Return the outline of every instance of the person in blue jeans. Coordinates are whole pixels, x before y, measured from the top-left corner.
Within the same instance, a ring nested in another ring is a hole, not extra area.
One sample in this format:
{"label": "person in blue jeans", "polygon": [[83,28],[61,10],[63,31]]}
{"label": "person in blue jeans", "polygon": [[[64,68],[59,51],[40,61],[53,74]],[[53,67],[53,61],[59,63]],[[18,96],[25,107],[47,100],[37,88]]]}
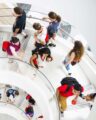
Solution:
{"label": "person in blue jeans", "polygon": [[63,62],[65,66],[68,71],[70,70],[70,64],[66,64],[68,60],[67,56]]}
{"label": "person in blue jeans", "polygon": [[84,53],[84,47],[81,41],[75,41],[74,44],[74,46],[67,55],[64,60],[63,63],[68,71],[70,70],[70,65],[74,66],[75,65],[80,62]]}

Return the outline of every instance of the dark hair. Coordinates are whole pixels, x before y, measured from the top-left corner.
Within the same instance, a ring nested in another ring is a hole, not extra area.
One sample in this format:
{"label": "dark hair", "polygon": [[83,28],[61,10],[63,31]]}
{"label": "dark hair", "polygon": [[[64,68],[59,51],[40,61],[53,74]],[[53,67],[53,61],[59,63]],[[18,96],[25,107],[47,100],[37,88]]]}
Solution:
{"label": "dark hair", "polygon": [[72,52],[75,52],[75,58],[73,59],[78,60],[80,60],[84,53],[84,47],[81,41],[75,41],[73,49],[69,52],[69,54],[70,56]]}
{"label": "dark hair", "polygon": [[43,115],[41,115],[37,118],[43,118]]}
{"label": "dark hair", "polygon": [[56,13],[51,11],[51,12],[48,13],[49,18],[54,19],[58,18],[57,17],[57,14]]}
{"label": "dark hair", "polygon": [[40,30],[41,28],[41,24],[39,23],[35,23],[34,22],[33,27],[35,30]]}
{"label": "dark hair", "polygon": [[82,90],[82,86],[80,84],[76,84],[75,83],[74,88],[76,91],[80,91],[81,94]]}
{"label": "dark hair", "polygon": [[12,37],[10,41],[10,42],[15,43],[19,42],[19,39],[16,37]]}
{"label": "dark hair", "polygon": [[60,22],[61,20],[61,18],[58,14],[56,18],[57,22]]}
{"label": "dark hair", "polygon": [[14,10],[15,13],[19,15],[21,15],[23,13],[23,9],[19,7],[15,7]]}
{"label": "dark hair", "polygon": [[96,94],[96,93],[92,93],[90,94],[89,95],[92,100],[95,98]]}
{"label": "dark hair", "polygon": [[33,113],[34,111],[32,106],[29,106],[24,110],[28,113]]}
{"label": "dark hair", "polygon": [[19,96],[17,95],[19,95],[19,91],[17,89],[15,92],[15,95]]}
{"label": "dark hair", "polygon": [[68,92],[71,87],[74,86],[74,90],[75,88],[78,92],[80,90],[81,93],[82,91],[82,87],[76,79],[77,78],[70,77],[66,77],[62,79],[61,84],[62,85],[68,85],[67,90],[66,88],[65,93]]}
{"label": "dark hair", "polygon": [[45,54],[46,54],[50,55],[51,53],[50,49],[48,48],[45,49]]}
{"label": "dark hair", "polygon": [[47,47],[43,47],[45,48],[41,47],[43,48],[39,49],[41,52],[41,57],[43,54],[47,54],[47,56],[51,54],[51,52],[49,48]]}
{"label": "dark hair", "polygon": [[34,99],[32,98],[31,98],[28,100],[30,104],[31,103],[33,105],[37,104],[36,103]]}

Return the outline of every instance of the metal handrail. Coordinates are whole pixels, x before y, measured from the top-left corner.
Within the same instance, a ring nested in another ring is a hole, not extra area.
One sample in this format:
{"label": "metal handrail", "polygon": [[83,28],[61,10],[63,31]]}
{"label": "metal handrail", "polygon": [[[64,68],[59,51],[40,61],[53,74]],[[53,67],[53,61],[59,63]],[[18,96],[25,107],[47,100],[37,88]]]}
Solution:
{"label": "metal handrail", "polygon": [[[29,18],[36,19],[41,21],[48,22],[44,20],[36,17],[28,16],[26,17]],[[1,16],[0,14],[0,17],[15,17],[11,15],[3,15]]]}
{"label": "metal handrail", "polygon": [[[35,12],[43,15],[47,15],[47,13],[37,11],[31,10],[28,11],[31,12]],[[70,24],[66,21],[63,20],[61,21],[67,24]],[[0,8],[1,9],[13,9],[11,8]],[[74,27],[76,26],[70,25]],[[44,21],[41,19],[40,19],[40,20]],[[38,19],[37,17],[36,19]],[[46,20],[46,22],[47,22],[47,21]]]}

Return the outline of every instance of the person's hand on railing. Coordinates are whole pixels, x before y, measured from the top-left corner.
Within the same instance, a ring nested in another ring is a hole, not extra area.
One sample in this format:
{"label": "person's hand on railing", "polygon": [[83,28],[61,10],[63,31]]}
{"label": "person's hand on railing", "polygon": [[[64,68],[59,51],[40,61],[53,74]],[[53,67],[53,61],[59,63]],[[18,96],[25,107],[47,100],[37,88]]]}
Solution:
{"label": "person's hand on railing", "polygon": [[35,66],[37,69],[42,68],[44,68],[44,66],[40,65],[35,65]]}
{"label": "person's hand on railing", "polygon": [[45,21],[45,20],[48,18],[44,17],[41,19]]}
{"label": "person's hand on railing", "polygon": [[41,66],[37,66],[40,68],[44,68],[44,66],[40,65]]}
{"label": "person's hand on railing", "polygon": [[50,22],[50,19],[47,17],[43,17],[42,20],[48,22]]}
{"label": "person's hand on railing", "polygon": [[26,17],[31,18],[32,18],[32,15],[30,15]]}

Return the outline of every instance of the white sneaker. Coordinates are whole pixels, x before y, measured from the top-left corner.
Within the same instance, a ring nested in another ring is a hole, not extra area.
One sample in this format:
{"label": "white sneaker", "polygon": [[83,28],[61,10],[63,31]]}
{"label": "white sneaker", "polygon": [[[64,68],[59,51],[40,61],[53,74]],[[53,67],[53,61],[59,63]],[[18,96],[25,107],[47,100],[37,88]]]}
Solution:
{"label": "white sneaker", "polygon": [[62,111],[60,114],[61,119],[62,118],[64,117],[64,113]]}

